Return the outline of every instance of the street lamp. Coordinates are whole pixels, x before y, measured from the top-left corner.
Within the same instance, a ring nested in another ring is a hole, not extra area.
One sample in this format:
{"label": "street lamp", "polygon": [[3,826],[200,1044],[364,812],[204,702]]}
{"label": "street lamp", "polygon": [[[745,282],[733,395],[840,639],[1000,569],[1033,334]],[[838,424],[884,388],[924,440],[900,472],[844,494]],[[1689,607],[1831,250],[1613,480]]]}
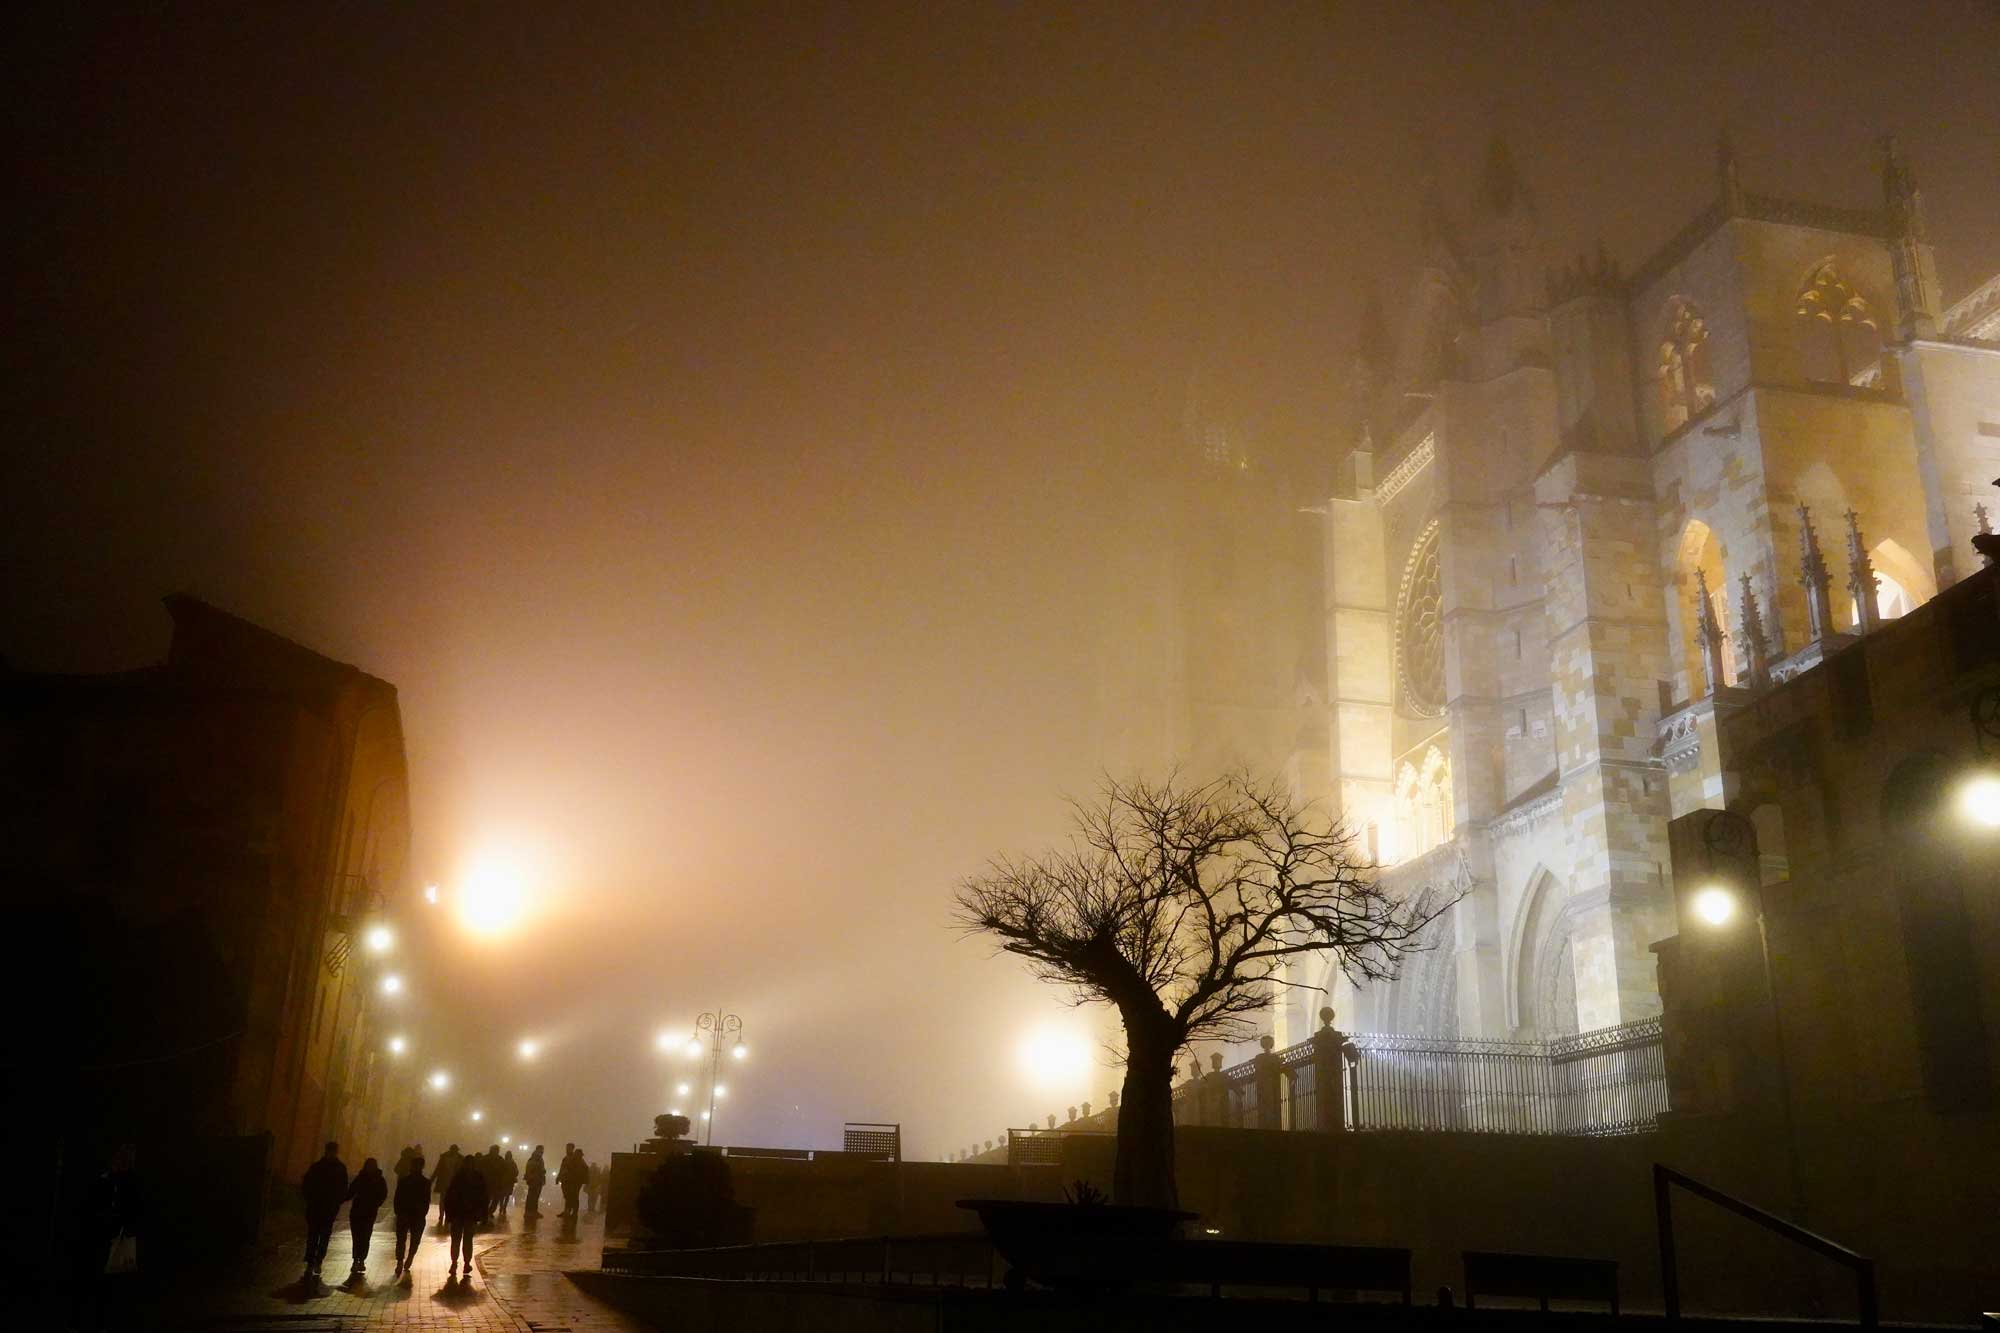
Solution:
{"label": "street lamp", "polygon": [[469,1120],[477,1124],[483,1120],[483,1112],[476,1109],[470,1112]]}
{"label": "street lamp", "polygon": [[388,1039],[387,1048],[392,1055],[399,1056],[403,1055],[407,1049],[406,1039],[399,1034]]}
{"label": "street lamp", "polygon": [[1971,821],[1987,829],[2000,828],[2000,776],[1990,772],[1980,772],[1964,782],[1959,791],[1959,807],[1962,814]]}
{"label": "street lamp", "polygon": [[1736,913],[1736,897],[1726,889],[1718,885],[1710,885],[1699,890],[1691,897],[1690,904],[1696,916],[1708,925],[1718,927],[1726,924]]}
{"label": "street lamp", "polygon": [[717,1078],[724,1045],[729,1045],[734,1059],[746,1058],[747,1050],[741,1035],[743,1024],[741,1018],[718,1007],[715,1011],[703,1013],[696,1019],[694,1033],[689,1039],[685,1049],[691,1059],[702,1054],[703,1034],[706,1034],[710,1057],[708,1110],[702,1112],[704,1147],[712,1144],[713,1113],[715,1102],[724,1090],[718,1086]]}
{"label": "street lamp", "polygon": [[377,923],[368,927],[363,934],[364,945],[369,952],[378,955],[388,952],[393,946],[395,941],[394,932],[385,924]]}
{"label": "street lamp", "polygon": [[520,1042],[517,1048],[519,1057],[523,1060],[533,1060],[539,1052],[539,1044],[531,1038]]}
{"label": "street lamp", "polygon": [[380,992],[386,996],[394,996],[400,994],[404,987],[403,980],[399,974],[393,973],[387,973],[381,979],[379,984]]}
{"label": "street lamp", "polygon": [[[1707,869],[1720,880],[1695,890],[1688,903],[1698,919],[1719,933],[1731,928],[1741,904],[1754,911],[1762,978],[1770,1012],[1780,1099],[1795,1208],[1802,1218],[1805,1213],[1805,1198],[1782,1017],[1769,944],[1768,928],[1761,895],[1761,863],[1756,853],[1756,826],[1742,814],[1724,809],[1713,811],[1700,829]],[[1725,883],[1737,885],[1741,891],[1732,891]]]}
{"label": "street lamp", "polygon": [[450,1083],[449,1075],[444,1070],[437,1070],[431,1074],[428,1081],[431,1088],[436,1091],[442,1091],[449,1087]]}

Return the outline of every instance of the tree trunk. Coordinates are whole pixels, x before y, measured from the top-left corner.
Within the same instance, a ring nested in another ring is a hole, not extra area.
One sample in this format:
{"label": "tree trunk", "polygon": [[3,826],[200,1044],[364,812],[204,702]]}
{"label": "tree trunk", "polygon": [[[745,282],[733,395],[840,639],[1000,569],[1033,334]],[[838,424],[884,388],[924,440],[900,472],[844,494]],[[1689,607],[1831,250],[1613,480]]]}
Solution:
{"label": "tree trunk", "polygon": [[1178,1208],[1172,1103],[1173,1059],[1180,1043],[1168,1034],[1146,1031],[1150,1025],[1126,1022],[1127,1057],[1118,1117],[1112,1200],[1118,1204]]}

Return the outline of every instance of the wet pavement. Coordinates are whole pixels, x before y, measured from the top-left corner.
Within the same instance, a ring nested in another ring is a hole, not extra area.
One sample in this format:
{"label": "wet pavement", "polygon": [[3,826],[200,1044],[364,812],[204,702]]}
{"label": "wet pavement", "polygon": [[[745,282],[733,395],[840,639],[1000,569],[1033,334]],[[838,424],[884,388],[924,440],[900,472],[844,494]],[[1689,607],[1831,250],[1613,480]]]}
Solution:
{"label": "wet pavement", "polygon": [[598,1266],[603,1242],[602,1217],[563,1220],[550,1213],[530,1222],[516,1212],[477,1238],[473,1278],[447,1282],[449,1250],[446,1232],[438,1226],[427,1227],[409,1282],[394,1282],[394,1230],[382,1223],[371,1236],[367,1273],[356,1283],[344,1282],[352,1262],[352,1240],[343,1215],[322,1267],[322,1283],[303,1280],[298,1244],[267,1247],[252,1266],[257,1275],[237,1285],[222,1279],[155,1295],[146,1318],[133,1326],[169,1333],[356,1333],[372,1330],[452,1330],[467,1333],[638,1333],[650,1327],[588,1298],[561,1275],[564,1270]]}

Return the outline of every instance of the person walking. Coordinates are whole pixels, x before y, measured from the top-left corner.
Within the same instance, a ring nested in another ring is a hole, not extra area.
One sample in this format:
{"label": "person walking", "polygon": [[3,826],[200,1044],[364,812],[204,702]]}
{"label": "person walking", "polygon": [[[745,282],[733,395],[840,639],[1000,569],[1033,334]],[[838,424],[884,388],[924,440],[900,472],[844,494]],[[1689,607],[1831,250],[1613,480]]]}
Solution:
{"label": "person walking", "polygon": [[546,1168],[544,1158],[544,1146],[538,1144],[533,1149],[524,1171],[524,1178],[527,1188],[523,1217],[531,1220],[540,1218],[539,1201],[546,1177]]}
{"label": "person walking", "polygon": [[576,1218],[579,1208],[579,1192],[588,1171],[582,1154],[572,1142],[566,1145],[564,1158],[559,1167],[557,1178],[564,1200],[564,1207],[560,1216],[567,1218]]}
{"label": "person walking", "polygon": [[500,1184],[498,1214],[501,1219],[505,1220],[512,1195],[520,1176],[520,1168],[511,1149],[504,1154]]}
{"label": "person walking", "polygon": [[433,1178],[433,1188],[439,1210],[439,1225],[443,1227],[447,1222],[444,1204],[444,1198],[463,1160],[457,1143],[451,1143],[439,1159],[437,1170]]}
{"label": "person walking", "polygon": [[448,1282],[457,1277],[462,1262],[464,1279],[469,1282],[475,1235],[486,1214],[487,1194],[484,1174],[471,1163],[466,1163],[456,1172],[444,1195],[444,1214],[450,1229],[450,1264],[448,1268]]}
{"label": "person walking", "polygon": [[128,1143],[117,1147],[104,1170],[91,1184],[78,1219],[73,1257],[72,1326],[78,1329],[97,1329],[111,1319],[120,1318],[132,1293],[122,1289],[137,1281],[137,1241],[142,1220],[142,1205],[138,1183],[135,1146]]}
{"label": "person walking", "polygon": [[593,1217],[599,1210],[602,1188],[603,1168],[592,1163],[588,1166],[584,1187],[584,1213]]}
{"label": "person walking", "polygon": [[339,1208],[347,1196],[349,1181],[347,1169],[339,1159],[337,1142],[327,1141],[322,1157],[308,1167],[301,1180],[305,1209],[306,1230],[304,1278],[317,1282]]}
{"label": "person walking", "polygon": [[404,1173],[397,1183],[392,1203],[396,1232],[396,1265],[394,1277],[408,1281],[417,1247],[422,1235],[430,1205],[431,1183],[423,1174],[425,1163],[418,1145],[409,1155]]}
{"label": "person walking", "polygon": [[500,1202],[501,1187],[505,1173],[505,1164],[500,1154],[498,1143],[490,1145],[488,1152],[476,1159],[487,1186],[487,1202],[486,1213],[482,1221],[483,1225],[490,1226]]}
{"label": "person walking", "polygon": [[352,1245],[352,1264],[348,1281],[357,1283],[364,1277],[372,1233],[376,1218],[389,1193],[389,1185],[375,1158],[367,1157],[348,1189],[349,1223]]}

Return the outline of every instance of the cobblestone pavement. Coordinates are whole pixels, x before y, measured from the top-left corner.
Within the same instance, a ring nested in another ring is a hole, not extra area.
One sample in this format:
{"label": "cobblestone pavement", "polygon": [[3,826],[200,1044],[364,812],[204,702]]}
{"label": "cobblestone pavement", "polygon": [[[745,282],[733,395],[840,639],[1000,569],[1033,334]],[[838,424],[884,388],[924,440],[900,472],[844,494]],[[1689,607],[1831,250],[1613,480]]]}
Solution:
{"label": "cobblestone pavement", "polygon": [[475,1276],[468,1282],[447,1283],[448,1239],[441,1227],[427,1227],[409,1283],[390,1282],[394,1261],[394,1231],[385,1224],[372,1233],[366,1278],[356,1285],[342,1282],[352,1263],[352,1242],[343,1217],[322,1267],[327,1281],[313,1287],[302,1281],[296,1246],[266,1253],[256,1267],[258,1277],[239,1286],[173,1293],[162,1300],[156,1329],[178,1333],[361,1333],[379,1329],[465,1333],[641,1333],[649,1327],[591,1300],[561,1276],[564,1269],[596,1267],[603,1247],[601,1218],[585,1218],[572,1225],[550,1214],[530,1223],[517,1214],[477,1238]]}

